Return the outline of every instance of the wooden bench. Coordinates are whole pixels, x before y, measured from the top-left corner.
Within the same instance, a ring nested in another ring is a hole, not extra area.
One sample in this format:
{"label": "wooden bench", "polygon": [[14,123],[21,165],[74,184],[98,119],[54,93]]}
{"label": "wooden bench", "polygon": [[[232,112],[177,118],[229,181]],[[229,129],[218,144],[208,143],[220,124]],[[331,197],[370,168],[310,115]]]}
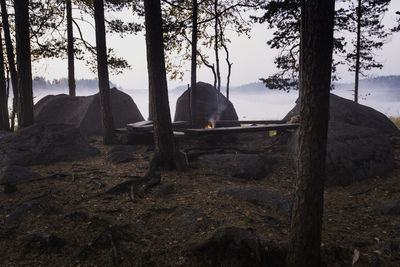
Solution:
{"label": "wooden bench", "polygon": [[275,124],[255,126],[235,127],[224,127],[216,128],[194,129],[188,129],[184,130],[184,134],[190,136],[194,136],[215,135],[235,133],[260,132],[261,131],[277,131],[290,130],[297,129],[299,125],[300,124],[294,123],[292,124]]}

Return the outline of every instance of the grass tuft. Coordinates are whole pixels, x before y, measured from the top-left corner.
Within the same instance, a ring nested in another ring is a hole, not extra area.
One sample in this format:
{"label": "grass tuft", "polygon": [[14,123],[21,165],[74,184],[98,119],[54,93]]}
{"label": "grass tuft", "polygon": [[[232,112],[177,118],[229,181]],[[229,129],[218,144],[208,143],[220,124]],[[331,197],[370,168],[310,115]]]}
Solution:
{"label": "grass tuft", "polygon": [[400,117],[390,117],[390,118],[393,122],[398,128],[399,130],[400,128]]}

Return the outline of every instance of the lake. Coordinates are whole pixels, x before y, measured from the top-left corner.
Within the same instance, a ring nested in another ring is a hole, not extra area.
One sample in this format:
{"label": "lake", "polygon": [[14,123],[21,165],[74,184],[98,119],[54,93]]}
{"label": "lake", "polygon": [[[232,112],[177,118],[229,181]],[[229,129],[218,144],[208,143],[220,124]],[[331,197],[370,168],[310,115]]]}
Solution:
{"label": "lake", "polygon": [[[282,119],[294,106],[298,95],[298,91],[292,91],[288,93],[282,91],[268,90],[264,92],[253,93],[249,92],[232,91],[230,99],[234,106],[240,119],[253,120]],[[400,117],[400,94],[396,94],[393,89],[381,88],[383,89],[366,89],[360,90],[361,98],[360,96],[359,103],[373,108],[383,113],[388,116]],[[146,90],[131,90],[121,89],[132,97],[142,114],[144,118],[148,118],[148,94]],[[34,103],[48,94],[54,94],[67,93],[67,89],[61,90],[34,90]],[[176,101],[183,91],[172,90],[169,94],[170,107],[172,116],[174,117]],[[343,89],[336,89],[331,92],[347,99],[352,99],[353,95],[351,90]],[[81,96],[94,94],[96,91],[92,89],[81,89],[77,88],[77,94]]]}

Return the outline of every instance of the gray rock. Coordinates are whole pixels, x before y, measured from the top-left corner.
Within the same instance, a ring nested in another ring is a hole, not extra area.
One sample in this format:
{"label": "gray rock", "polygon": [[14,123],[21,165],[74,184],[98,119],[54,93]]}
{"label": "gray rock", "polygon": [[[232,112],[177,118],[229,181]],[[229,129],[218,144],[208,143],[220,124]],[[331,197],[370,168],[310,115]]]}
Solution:
{"label": "gray rock", "polygon": [[[238,117],[233,105],[229,100],[215,89],[212,85],[198,81],[197,85],[196,112],[197,119],[202,127],[208,124],[210,120],[238,120]],[[190,121],[189,98],[190,100],[190,89],[188,89],[177,99],[176,106],[176,110],[174,118],[174,121]],[[217,97],[219,94],[220,104],[218,107],[217,101],[218,103]]]}
{"label": "gray rock", "polygon": [[25,202],[19,206],[11,213],[7,216],[5,221],[7,224],[19,222],[22,218],[30,212],[35,210],[38,208],[38,204],[29,202]]}
{"label": "gray rock", "polygon": [[249,179],[261,179],[267,176],[271,172],[274,161],[272,158],[263,155],[251,154],[207,154],[209,155],[200,156],[197,161],[200,167],[209,168],[218,171],[226,172],[225,173],[234,177],[248,180]]}
{"label": "gray rock", "polygon": [[106,155],[106,160],[113,163],[124,163],[133,161],[135,158],[134,153],[141,147],[129,145],[120,145],[113,147]]}
{"label": "gray rock", "polygon": [[206,215],[195,209],[191,210],[179,210],[173,213],[172,216],[174,219],[170,224],[170,228],[175,232],[175,236],[179,238],[187,237],[195,233],[205,229],[208,225],[208,220]]}
{"label": "gray rock", "polygon": [[19,166],[11,165],[6,166],[0,169],[0,185],[4,185],[4,192],[7,193],[11,193],[17,190],[16,186],[14,185],[19,184],[25,182],[31,181],[41,177],[38,173],[29,170],[23,167]]}
{"label": "gray rock", "polygon": [[[100,109],[100,98],[99,94],[88,96],[71,96],[63,94],[59,95],[50,95],[45,97],[38,101],[34,108],[34,116],[36,122],[54,123],[58,123],[70,125],[79,129],[82,134],[85,138],[92,136],[101,136],[102,134],[101,116]],[[115,128],[125,127],[129,123],[131,123],[144,120],[144,119],[136,105],[130,96],[123,92],[113,87],[110,91],[110,100],[114,123]]]}
{"label": "gray rock", "polygon": [[34,249],[32,248],[39,249],[46,249],[51,250],[63,247],[65,245],[65,241],[57,236],[53,234],[34,233],[30,233],[22,237],[22,241],[25,248]]}
{"label": "gray rock", "polygon": [[46,124],[40,123],[20,130],[15,133],[4,136],[0,138],[0,167],[8,165],[16,165],[25,166],[39,164],[43,164],[60,161],[64,161],[77,160],[89,157],[100,153],[97,149],[89,145],[81,135],[78,129],[66,125],[58,124]]}
{"label": "gray rock", "polygon": [[383,203],[375,206],[373,209],[373,213],[376,215],[395,215],[399,216],[400,214],[400,202],[386,202],[388,203]]}
{"label": "gray rock", "polygon": [[[393,122],[385,115],[377,111],[372,108],[359,104],[347,99],[338,96],[334,94],[330,94],[330,121],[340,122],[352,125],[359,126],[376,129],[378,132],[383,133],[390,136],[395,135],[399,135],[400,132]],[[289,120],[293,117],[299,115],[300,105],[298,99],[295,106],[284,118],[284,120]]]}
{"label": "gray rock", "polygon": [[163,197],[174,193],[175,189],[174,184],[164,184],[157,186],[154,190],[154,195],[157,197]]}
{"label": "gray rock", "polygon": [[[393,169],[394,165],[394,157],[390,140],[386,135],[380,133],[374,129],[342,123],[334,121],[330,121],[328,131],[327,150],[326,165],[327,177],[325,183],[326,186],[343,186],[348,185],[356,181],[360,181],[369,178],[384,175]],[[293,158],[295,158],[297,146],[298,131],[297,130],[289,144],[289,149],[293,154]]]}
{"label": "gray rock", "polygon": [[0,185],[9,184],[17,184],[33,180],[41,177],[39,174],[23,167],[14,165],[9,165],[0,169]]}
{"label": "gray rock", "polygon": [[119,152],[107,153],[106,158],[106,160],[112,163],[124,163],[133,161],[135,158],[132,154],[125,152],[121,151],[117,151]]}
{"label": "gray rock", "polygon": [[288,215],[290,212],[292,203],[290,199],[275,192],[268,191],[260,188],[252,187],[245,187],[243,188],[239,188],[227,189],[219,191],[219,194],[224,195],[228,195],[234,198],[241,200],[247,201],[256,205],[260,205],[278,212]]}
{"label": "gray rock", "polygon": [[254,232],[249,229],[245,229],[236,227],[222,227],[215,230],[211,237],[191,247],[191,251],[195,257],[196,266],[229,266],[233,267],[254,266],[286,266],[285,261],[287,251],[285,244],[280,244],[259,238]]}

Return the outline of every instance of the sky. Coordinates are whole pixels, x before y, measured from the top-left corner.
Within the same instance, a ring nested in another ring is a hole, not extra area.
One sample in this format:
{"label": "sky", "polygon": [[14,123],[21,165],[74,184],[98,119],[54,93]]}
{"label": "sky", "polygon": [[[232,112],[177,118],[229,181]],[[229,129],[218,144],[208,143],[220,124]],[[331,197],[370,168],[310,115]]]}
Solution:
{"label": "sky", "polygon": [[[236,86],[259,81],[260,78],[273,74],[276,70],[274,63],[274,58],[279,51],[270,49],[266,43],[272,37],[272,31],[267,30],[267,25],[263,24],[254,24],[250,40],[245,36],[237,36],[234,32],[229,33],[232,42],[229,45],[232,67],[231,85]],[[110,75],[110,80],[125,89],[147,89],[148,85],[145,41],[143,32],[136,35],[126,36],[122,38],[117,35],[107,36],[107,46],[114,48],[119,55],[125,58],[132,67],[130,70],[125,70],[123,74],[117,75]],[[391,36],[388,42],[384,45],[383,49],[376,53],[377,59],[384,64],[383,70],[374,70],[368,74],[372,77],[386,75],[400,75],[400,32]],[[34,62],[32,66],[34,76],[43,76],[50,80],[67,77],[67,60],[57,59],[53,60],[43,60],[39,62]],[[393,26],[396,18],[395,11],[400,11],[400,0],[392,0],[384,20],[388,26]],[[88,67],[82,62],[76,61],[76,79],[87,79],[96,78],[96,75],[90,72]],[[183,80],[168,80],[168,85],[170,89],[180,85],[186,85],[190,83],[190,72],[189,65],[186,65]],[[211,71],[207,68],[203,66],[198,69],[198,81],[213,83],[213,77]],[[346,67],[340,67],[339,72],[342,82],[351,82],[353,79],[353,74],[348,72]],[[226,85],[226,66],[224,58],[224,54],[221,50],[222,57],[221,64],[222,85]],[[95,33],[92,26],[87,25],[84,29],[85,34],[89,40],[94,41]],[[124,19],[135,19],[126,13],[122,15]]]}

